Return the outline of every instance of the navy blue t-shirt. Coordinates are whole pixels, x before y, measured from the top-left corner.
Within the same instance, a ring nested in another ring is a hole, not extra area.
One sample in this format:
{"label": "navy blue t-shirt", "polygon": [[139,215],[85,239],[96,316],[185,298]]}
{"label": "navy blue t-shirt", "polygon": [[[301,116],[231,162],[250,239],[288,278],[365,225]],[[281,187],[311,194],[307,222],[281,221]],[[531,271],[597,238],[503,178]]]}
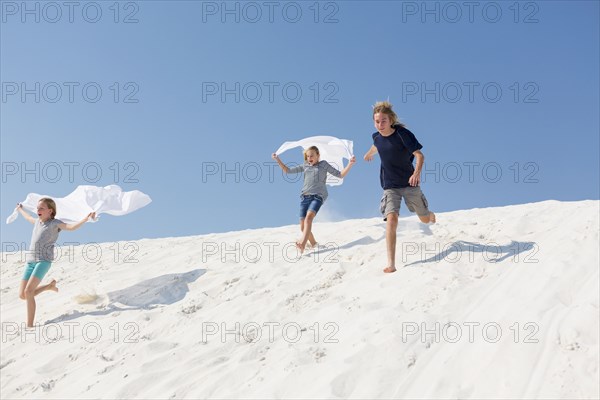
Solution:
{"label": "navy blue t-shirt", "polygon": [[423,146],[419,143],[414,134],[407,129],[396,125],[394,133],[389,136],[385,137],[378,132],[372,133],[373,141],[381,159],[380,178],[382,189],[388,189],[409,187],[409,179],[414,172],[413,162],[414,158],[413,152],[422,149]]}

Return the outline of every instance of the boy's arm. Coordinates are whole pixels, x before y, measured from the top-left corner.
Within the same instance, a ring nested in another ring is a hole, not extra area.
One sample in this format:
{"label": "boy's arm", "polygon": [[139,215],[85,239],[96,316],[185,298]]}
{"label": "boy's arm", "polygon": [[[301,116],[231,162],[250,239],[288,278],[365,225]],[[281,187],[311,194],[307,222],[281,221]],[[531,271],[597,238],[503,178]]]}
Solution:
{"label": "boy's arm", "polygon": [[276,160],[278,164],[285,173],[289,173],[289,167],[283,163],[277,155],[278,154],[274,153],[272,154],[272,158]]}
{"label": "boy's arm", "polygon": [[341,177],[344,178],[348,173],[354,164],[355,164],[356,160],[354,156],[352,156],[352,157],[349,161],[348,165],[341,171]]}
{"label": "boy's arm", "polygon": [[364,160],[368,162],[372,161],[374,155],[378,153],[376,146],[374,145],[372,145],[368,152],[364,155]]}
{"label": "boy's arm", "polygon": [[416,163],[415,170],[413,174],[409,179],[409,184],[412,186],[418,186],[420,183],[420,176],[424,162],[424,155],[420,150],[416,150],[413,154],[414,155],[416,159]]}
{"label": "boy's arm", "polygon": [[78,229],[91,218],[95,220],[96,218],[96,213],[92,212],[82,220],[75,224],[68,224],[62,223],[58,225],[59,229],[69,231],[73,231]]}
{"label": "boy's arm", "polygon": [[35,225],[36,219],[34,218],[25,211],[21,203],[18,203],[16,208],[23,217],[29,222]]}

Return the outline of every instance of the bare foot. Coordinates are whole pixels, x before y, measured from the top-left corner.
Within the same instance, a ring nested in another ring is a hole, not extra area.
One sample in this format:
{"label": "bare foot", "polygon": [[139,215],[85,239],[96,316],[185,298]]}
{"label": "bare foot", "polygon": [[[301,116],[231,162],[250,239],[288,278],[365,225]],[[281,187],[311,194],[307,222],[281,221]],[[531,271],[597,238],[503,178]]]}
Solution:
{"label": "bare foot", "polygon": [[436,223],[436,217],[434,213],[432,212],[430,212],[429,218],[429,223],[432,224]]}
{"label": "bare foot", "polygon": [[382,271],[385,273],[391,273],[396,272],[396,268],[394,267],[387,267]]}
{"label": "bare foot", "polygon": [[298,241],[296,242],[296,246],[300,252],[301,255],[304,252],[305,248],[306,245],[302,245],[302,243]]}
{"label": "bare foot", "polygon": [[58,292],[58,288],[56,286],[56,280],[53,280],[49,283],[47,291],[48,290],[51,290],[57,292]]}

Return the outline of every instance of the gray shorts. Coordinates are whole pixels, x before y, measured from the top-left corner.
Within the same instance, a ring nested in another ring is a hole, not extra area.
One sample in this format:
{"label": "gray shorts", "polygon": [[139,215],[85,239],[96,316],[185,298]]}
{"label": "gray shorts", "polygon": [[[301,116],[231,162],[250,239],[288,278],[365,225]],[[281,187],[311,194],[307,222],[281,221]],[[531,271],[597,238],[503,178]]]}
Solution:
{"label": "gray shorts", "polygon": [[405,203],[409,210],[409,211],[414,212],[419,216],[428,216],[430,213],[427,200],[425,196],[422,192],[419,186],[414,187],[410,187],[390,189],[385,189],[380,204],[380,210],[384,217],[384,220],[387,220],[387,215],[391,213],[399,214],[402,198],[404,198]]}

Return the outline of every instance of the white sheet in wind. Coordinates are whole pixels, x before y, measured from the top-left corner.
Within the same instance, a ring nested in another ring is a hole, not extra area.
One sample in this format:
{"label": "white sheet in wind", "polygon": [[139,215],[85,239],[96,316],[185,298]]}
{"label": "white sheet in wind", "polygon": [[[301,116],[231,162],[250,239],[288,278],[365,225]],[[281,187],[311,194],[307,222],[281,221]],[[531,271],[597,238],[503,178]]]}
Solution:
{"label": "white sheet in wind", "polygon": [[[320,156],[320,160],[324,160],[328,162],[337,169],[341,171],[344,167],[343,158],[350,159],[353,155],[353,142],[349,140],[341,139],[331,136],[313,136],[296,141],[284,142],[276,152],[277,156],[278,155],[292,148],[301,147],[305,150],[311,146],[316,146],[319,150]],[[342,185],[343,179],[334,177],[333,175],[328,175],[327,180],[327,184],[331,186]],[[301,162],[305,162],[302,156]]]}
{"label": "white sheet in wind", "polygon": [[[112,215],[119,216],[127,214],[137,210],[147,205],[152,201],[150,197],[141,191],[136,190],[125,192],[117,185],[112,185],[101,187],[86,185],[80,185],[71,193],[65,197],[61,198],[48,195],[42,195],[35,193],[29,193],[22,203],[24,209],[37,215],[37,204],[40,199],[44,197],[50,197],[56,202],[57,208],[57,213],[56,218],[61,220],[66,223],[74,223],[80,221],[93,211],[98,215],[104,213]],[[6,223],[12,223],[18,217],[18,211],[16,210],[7,218]]]}

